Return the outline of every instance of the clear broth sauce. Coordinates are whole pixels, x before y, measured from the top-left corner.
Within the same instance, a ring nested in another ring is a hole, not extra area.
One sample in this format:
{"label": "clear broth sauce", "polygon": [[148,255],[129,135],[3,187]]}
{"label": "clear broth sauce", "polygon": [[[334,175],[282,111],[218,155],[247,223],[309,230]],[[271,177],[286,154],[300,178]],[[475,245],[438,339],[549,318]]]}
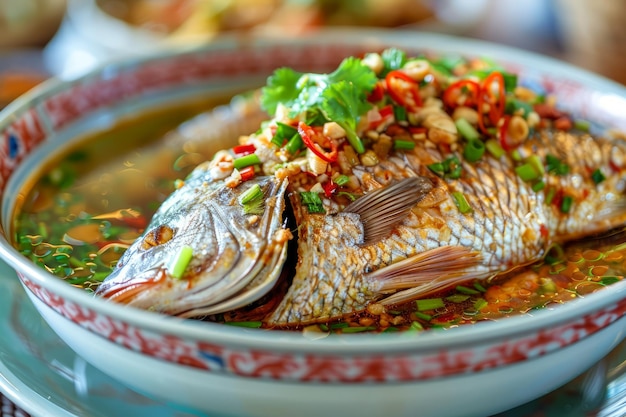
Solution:
{"label": "clear broth sauce", "polygon": [[[25,194],[23,205],[17,209],[14,226],[14,245],[24,256],[70,284],[92,293],[109,273],[127,247],[142,234],[154,212],[174,189],[176,180],[184,178],[198,163],[211,158],[216,149],[196,143],[192,146],[164,146],[165,134],[192,117],[221,102],[213,101],[191,103],[177,107],[158,110],[126,119],[106,130],[87,138],[78,146],[44,167]],[[587,295],[622,280],[626,269],[626,236],[621,231],[611,238],[570,244],[563,248],[556,247],[545,260],[496,278],[489,282],[470,282],[428,298],[385,309],[373,303],[367,310],[330,323],[308,327],[307,330],[348,333],[375,331],[402,331],[455,326],[500,318],[514,314],[522,314]],[[204,319],[249,327],[264,327],[262,319],[280,299],[288,284],[287,276],[270,294],[258,302],[245,308]]]}

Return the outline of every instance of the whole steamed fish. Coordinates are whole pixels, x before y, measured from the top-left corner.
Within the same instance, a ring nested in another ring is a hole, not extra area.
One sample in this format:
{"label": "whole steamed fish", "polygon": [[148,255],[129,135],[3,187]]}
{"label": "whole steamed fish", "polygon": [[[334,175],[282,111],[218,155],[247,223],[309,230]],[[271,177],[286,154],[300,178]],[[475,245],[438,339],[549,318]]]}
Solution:
{"label": "whole steamed fish", "polygon": [[514,77],[497,68],[475,77],[470,63],[448,75],[425,59],[409,59],[402,51],[389,50],[382,53],[347,59],[331,74],[301,74],[285,68],[275,72],[264,89],[261,103],[273,116],[257,133],[243,137],[235,148],[218,152],[213,160],[199,166],[158,210],[142,237],[129,248],[97,293],[114,301],[183,317],[220,313],[248,305],[271,291],[283,270],[292,233],[286,226],[286,199],[290,201],[297,232],[297,261],[291,283],[281,302],[264,320],[270,325],[296,325],[326,321],[364,309],[373,302],[394,306],[472,279],[487,279],[543,258],[553,244],[608,230],[625,223],[626,142],[595,138],[584,131],[572,128],[571,118],[548,104],[531,105],[537,93],[504,82]]}

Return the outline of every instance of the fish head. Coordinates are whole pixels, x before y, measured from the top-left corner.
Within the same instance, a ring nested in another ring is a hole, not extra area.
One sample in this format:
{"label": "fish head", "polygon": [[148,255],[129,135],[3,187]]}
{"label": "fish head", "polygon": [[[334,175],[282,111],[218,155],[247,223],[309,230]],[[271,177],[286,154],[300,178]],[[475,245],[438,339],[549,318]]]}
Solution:
{"label": "fish head", "polygon": [[[233,298],[244,306],[268,292],[280,273],[290,235],[283,227],[282,218],[285,205],[284,196],[288,181],[269,176],[255,178],[232,188],[219,181],[207,181],[201,174],[192,176],[166,200],[155,214],[142,236],[133,243],[120,259],[112,272],[99,287],[96,294],[108,299],[140,308],[176,315],[192,316],[219,312],[233,308]],[[258,201],[246,202],[243,197],[254,193]]]}

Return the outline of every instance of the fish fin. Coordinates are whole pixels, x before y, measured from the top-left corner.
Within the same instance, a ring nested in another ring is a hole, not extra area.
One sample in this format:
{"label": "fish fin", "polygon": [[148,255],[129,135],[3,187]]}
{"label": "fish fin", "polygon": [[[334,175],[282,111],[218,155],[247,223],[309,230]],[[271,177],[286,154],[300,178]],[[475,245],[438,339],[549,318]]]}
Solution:
{"label": "fish fin", "polygon": [[471,270],[481,262],[481,254],[461,246],[444,246],[423,252],[382,268],[367,275],[367,280],[375,283],[376,290],[383,293],[393,291],[398,291],[379,302],[388,305],[408,301],[476,277],[476,272]]}
{"label": "fish fin", "polygon": [[389,186],[380,188],[368,193],[347,206],[343,212],[358,214],[363,225],[364,232],[363,245],[373,244],[389,235],[395,226],[406,218],[412,208],[430,192],[433,186],[429,178],[416,176],[407,178]]}

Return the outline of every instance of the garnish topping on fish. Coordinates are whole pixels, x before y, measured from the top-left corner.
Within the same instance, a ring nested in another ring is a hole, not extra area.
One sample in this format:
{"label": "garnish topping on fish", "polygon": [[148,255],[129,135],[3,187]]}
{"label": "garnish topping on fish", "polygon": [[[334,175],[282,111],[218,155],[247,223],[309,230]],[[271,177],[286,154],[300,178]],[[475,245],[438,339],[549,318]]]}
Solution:
{"label": "garnish topping on fish", "polygon": [[[297,240],[297,258],[286,294],[264,319],[269,326],[289,326],[323,322],[365,309],[373,303],[390,306],[413,300],[474,279],[489,279],[543,258],[553,244],[609,230],[626,221],[625,187],[626,145],[622,140],[591,137],[588,129],[536,92],[517,84],[517,77],[498,67],[485,67],[484,61],[467,61],[452,67],[392,48],[382,52],[347,58],[330,74],[306,74],[286,68],[277,69],[263,89],[260,104],[271,116],[256,133],[241,137],[237,146],[218,152],[212,160],[199,166],[177,191],[172,194],[155,215],[143,236],[123,255],[112,275],[97,289],[99,295],[134,306],[187,317],[221,313],[248,305],[272,291],[286,264],[288,240]],[[296,229],[288,230],[286,218],[292,216]]]}

